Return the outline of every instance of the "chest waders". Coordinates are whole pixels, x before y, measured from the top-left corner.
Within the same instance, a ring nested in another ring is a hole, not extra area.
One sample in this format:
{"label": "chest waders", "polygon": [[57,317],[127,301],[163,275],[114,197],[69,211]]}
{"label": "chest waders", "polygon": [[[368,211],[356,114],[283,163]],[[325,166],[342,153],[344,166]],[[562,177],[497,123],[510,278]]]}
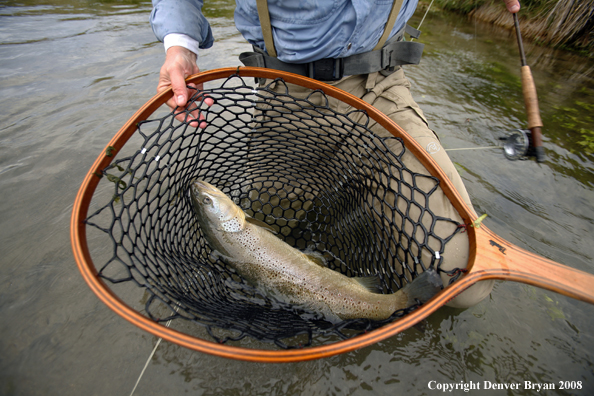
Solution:
{"label": "chest waders", "polygon": [[336,81],[341,79],[345,76],[368,74],[380,71],[392,72],[400,65],[416,64],[420,62],[424,44],[410,41],[403,41],[405,31],[413,38],[418,38],[421,32],[407,25],[389,40],[388,39],[402,6],[403,0],[395,0],[387,20],[383,33],[374,49],[371,51],[342,58],[327,58],[301,64],[283,62],[277,58],[277,53],[273,37],[268,7],[266,0],[257,0],[257,8],[266,49],[266,51],[254,46],[254,52],[247,52],[240,54],[239,59],[246,66],[259,67],[285,71],[323,81]]}

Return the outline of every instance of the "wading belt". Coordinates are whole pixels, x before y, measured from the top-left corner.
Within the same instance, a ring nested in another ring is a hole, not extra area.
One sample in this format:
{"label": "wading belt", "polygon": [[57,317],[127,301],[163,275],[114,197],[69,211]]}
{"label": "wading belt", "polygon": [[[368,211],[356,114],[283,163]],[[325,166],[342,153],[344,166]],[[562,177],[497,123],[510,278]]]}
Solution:
{"label": "wading belt", "polygon": [[245,66],[262,67],[294,73],[323,81],[335,81],[349,75],[367,74],[383,70],[392,71],[396,66],[408,64],[419,64],[424,45],[417,42],[402,41],[406,31],[411,37],[418,38],[421,32],[407,25],[388,41],[387,39],[394,25],[402,4],[404,0],[395,0],[382,36],[375,48],[371,51],[342,58],[328,58],[302,64],[288,63],[282,61],[277,58],[272,33],[272,29],[266,0],[257,0],[257,6],[265,44],[268,52],[254,46],[254,52],[245,52],[239,55],[239,59]]}

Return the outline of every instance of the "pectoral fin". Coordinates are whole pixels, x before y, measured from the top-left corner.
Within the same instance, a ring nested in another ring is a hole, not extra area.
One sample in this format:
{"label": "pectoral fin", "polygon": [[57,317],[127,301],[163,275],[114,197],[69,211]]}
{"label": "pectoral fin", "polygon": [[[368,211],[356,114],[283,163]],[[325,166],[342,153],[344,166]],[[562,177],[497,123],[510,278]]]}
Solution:
{"label": "pectoral fin", "polygon": [[304,253],[307,258],[314,263],[324,268],[327,268],[326,261],[323,255],[317,252],[310,252],[308,253]]}
{"label": "pectoral fin", "polygon": [[266,229],[266,230],[271,232],[276,235],[277,231],[272,226],[268,224],[263,221],[256,219],[252,217],[246,216],[245,220],[249,223],[256,226]]}

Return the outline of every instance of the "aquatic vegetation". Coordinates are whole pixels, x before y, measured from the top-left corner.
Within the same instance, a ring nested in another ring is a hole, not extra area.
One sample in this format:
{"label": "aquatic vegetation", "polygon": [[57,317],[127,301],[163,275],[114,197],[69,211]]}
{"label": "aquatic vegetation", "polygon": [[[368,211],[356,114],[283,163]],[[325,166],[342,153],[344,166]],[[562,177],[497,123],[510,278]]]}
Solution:
{"label": "aquatic vegetation", "polygon": [[544,295],[544,300],[545,298],[547,308],[547,312],[551,319],[552,320],[560,319],[563,320],[566,318],[564,312],[563,314],[563,310],[559,307],[559,302],[552,299],[546,295]]}
{"label": "aquatic vegetation", "polygon": [[488,216],[487,214],[483,214],[474,221],[471,225],[471,227],[480,228],[481,225],[484,219]]}
{"label": "aquatic vegetation", "polygon": [[581,128],[579,132],[581,136],[584,140],[578,141],[577,143],[583,146],[585,151],[589,154],[594,154],[594,131]]}
{"label": "aquatic vegetation", "polygon": [[551,120],[562,128],[568,130],[567,137],[569,140],[573,141],[582,148],[582,154],[593,155],[594,153],[594,122],[594,103],[586,103],[577,99],[572,106],[552,106],[555,111],[551,117]]}
{"label": "aquatic vegetation", "polygon": [[[571,2],[556,0],[525,0],[521,2],[522,8],[519,15],[523,36],[543,45],[569,49],[577,50],[588,56],[592,56],[594,47],[594,39],[591,32],[594,27],[594,0],[586,0],[575,2]],[[470,15],[480,20],[510,29],[514,28],[511,14],[507,11],[503,2],[488,0],[438,0],[437,3],[444,9]]]}

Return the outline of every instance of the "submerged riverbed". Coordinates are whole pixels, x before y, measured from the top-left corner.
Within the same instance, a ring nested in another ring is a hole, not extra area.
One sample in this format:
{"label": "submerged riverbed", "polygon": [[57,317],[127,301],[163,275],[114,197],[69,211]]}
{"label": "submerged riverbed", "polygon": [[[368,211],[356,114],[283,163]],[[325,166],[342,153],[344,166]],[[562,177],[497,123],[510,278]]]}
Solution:
{"label": "submerged riverbed", "polygon": [[[150,2],[122,1],[84,2],[65,0],[58,2],[3,2],[0,8],[0,101],[3,122],[0,128],[0,308],[2,341],[0,345],[0,393],[10,395],[79,395],[130,394],[158,339],[124,321],[97,299],[81,277],[72,256],[69,234],[70,211],[83,177],[106,144],[132,114],[154,94],[164,53],[149,27]],[[594,86],[592,61],[564,51],[553,51],[525,43],[540,99],[547,162],[507,161],[497,146],[501,136],[526,125],[519,75],[520,63],[514,34],[455,15],[431,13],[423,23],[421,41],[426,44],[422,65],[406,68],[416,98],[461,173],[478,214],[487,213],[486,225],[502,237],[524,248],[574,268],[594,273],[594,154]],[[460,383],[522,384],[517,391],[493,388],[487,394],[536,394],[524,382],[555,384],[556,390],[541,390],[538,394],[591,394],[594,389],[594,306],[520,283],[498,282],[489,298],[467,310],[442,308],[425,322],[423,332],[414,327],[392,338],[351,353],[304,363],[266,365],[232,361],[195,352],[162,341],[135,389],[135,395],[178,394],[382,394],[435,394],[437,384]],[[204,6],[217,40],[214,47],[200,54],[199,65],[204,70],[241,65],[236,56],[250,48],[233,26],[233,1],[215,1]],[[419,11],[410,24],[416,27],[422,16]],[[569,390],[560,390],[567,380]]]}

